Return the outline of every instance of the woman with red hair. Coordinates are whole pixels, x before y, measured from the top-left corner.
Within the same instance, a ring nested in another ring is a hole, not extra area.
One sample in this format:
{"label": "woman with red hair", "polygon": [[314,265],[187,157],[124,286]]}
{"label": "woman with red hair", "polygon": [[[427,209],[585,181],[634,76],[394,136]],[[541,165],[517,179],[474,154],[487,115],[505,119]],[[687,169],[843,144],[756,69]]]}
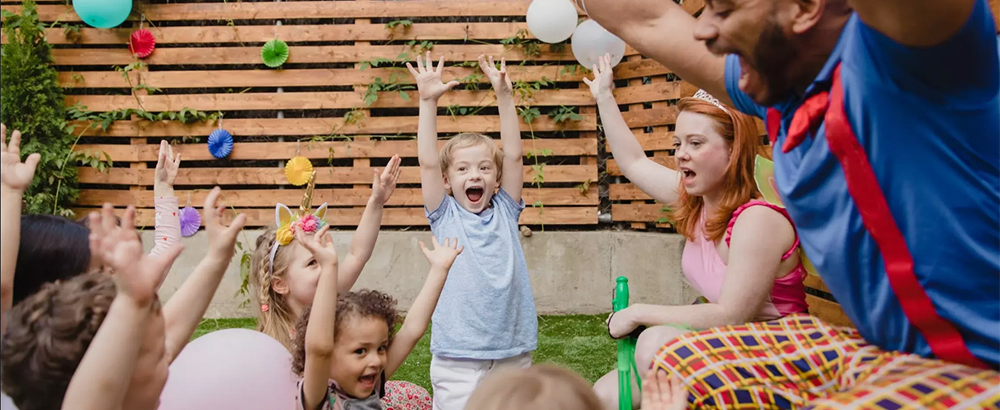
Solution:
{"label": "woman with red hair", "polygon": [[[636,348],[636,364],[642,374],[652,364],[655,354],[663,345],[692,328],[697,330],[756,321],[767,321],[807,311],[803,281],[806,274],[797,252],[798,240],[793,226],[785,210],[761,200],[754,179],[755,158],[761,151],[762,141],[751,118],[723,105],[704,91],[699,91],[694,98],[682,98],[677,106],[679,112],[673,134],[676,168],[668,168],[649,159],[624,120],[611,91],[613,81],[609,56],[594,68],[595,80],[584,79],[597,101],[607,139],[622,173],[635,185],[654,199],[669,206],[674,227],[687,239],[682,256],[682,270],[687,280],[709,302],[695,305],[667,306],[636,304],[613,314],[607,322],[612,338],[622,338],[642,328]],[[608,409],[618,409],[617,372],[612,371],[598,381],[594,387]],[[633,408],[640,406],[638,394],[633,396]]]}

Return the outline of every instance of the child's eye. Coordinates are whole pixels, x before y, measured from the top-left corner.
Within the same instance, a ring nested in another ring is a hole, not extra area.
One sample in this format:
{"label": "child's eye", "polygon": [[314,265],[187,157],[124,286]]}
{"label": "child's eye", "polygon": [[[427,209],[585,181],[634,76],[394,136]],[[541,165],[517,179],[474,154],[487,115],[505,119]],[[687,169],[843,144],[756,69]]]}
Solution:
{"label": "child's eye", "polygon": [[312,259],[308,262],[307,266],[311,267],[316,265],[317,263],[318,262],[314,259]]}
{"label": "child's eye", "polygon": [[355,349],[354,354],[360,355],[363,355],[368,351],[364,348],[360,348],[356,350]]}

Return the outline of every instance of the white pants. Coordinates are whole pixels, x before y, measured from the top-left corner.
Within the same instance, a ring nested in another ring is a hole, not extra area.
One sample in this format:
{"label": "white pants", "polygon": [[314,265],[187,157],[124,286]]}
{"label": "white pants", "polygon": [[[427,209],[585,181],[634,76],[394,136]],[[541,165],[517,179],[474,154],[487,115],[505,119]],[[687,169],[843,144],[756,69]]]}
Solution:
{"label": "white pants", "polygon": [[529,368],[532,364],[532,356],[530,352],[514,357],[498,360],[453,359],[436,356],[432,357],[430,369],[430,377],[433,389],[433,410],[464,410],[466,403],[476,388],[484,378],[496,370],[506,368]]}

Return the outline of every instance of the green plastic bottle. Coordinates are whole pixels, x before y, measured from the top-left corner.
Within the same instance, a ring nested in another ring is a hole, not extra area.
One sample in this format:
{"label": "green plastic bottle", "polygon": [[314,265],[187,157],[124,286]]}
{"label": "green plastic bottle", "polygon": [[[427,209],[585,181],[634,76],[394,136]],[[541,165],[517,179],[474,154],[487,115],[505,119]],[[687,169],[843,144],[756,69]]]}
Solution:
{"label": "green plastic bottle", "polygon": [[[632,379],[633,371],[636,370],[635,357],[636,338],[630,336],[617,340],[617,363],[619,395],[619,410],[631,410],[632,406]],[[629,306],[629,294],[628,279],[623,276],[617,278],[615,291],[612,303],[613,307],[613,311],[617,312]],[[639,382],[637,376],[635,381]]]}

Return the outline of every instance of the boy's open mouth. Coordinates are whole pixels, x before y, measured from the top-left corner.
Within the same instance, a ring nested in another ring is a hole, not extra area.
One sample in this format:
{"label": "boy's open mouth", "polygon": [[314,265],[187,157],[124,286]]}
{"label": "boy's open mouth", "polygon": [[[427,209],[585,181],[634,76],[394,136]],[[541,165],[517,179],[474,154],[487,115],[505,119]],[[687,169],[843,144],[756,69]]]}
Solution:
{"label": "boy's open mouth", "polygon": [[484,194],[484,189],[481,187],[473,187],[466,190],[466,195],[469,200],[474,203],[479,202],[482,198]]}

